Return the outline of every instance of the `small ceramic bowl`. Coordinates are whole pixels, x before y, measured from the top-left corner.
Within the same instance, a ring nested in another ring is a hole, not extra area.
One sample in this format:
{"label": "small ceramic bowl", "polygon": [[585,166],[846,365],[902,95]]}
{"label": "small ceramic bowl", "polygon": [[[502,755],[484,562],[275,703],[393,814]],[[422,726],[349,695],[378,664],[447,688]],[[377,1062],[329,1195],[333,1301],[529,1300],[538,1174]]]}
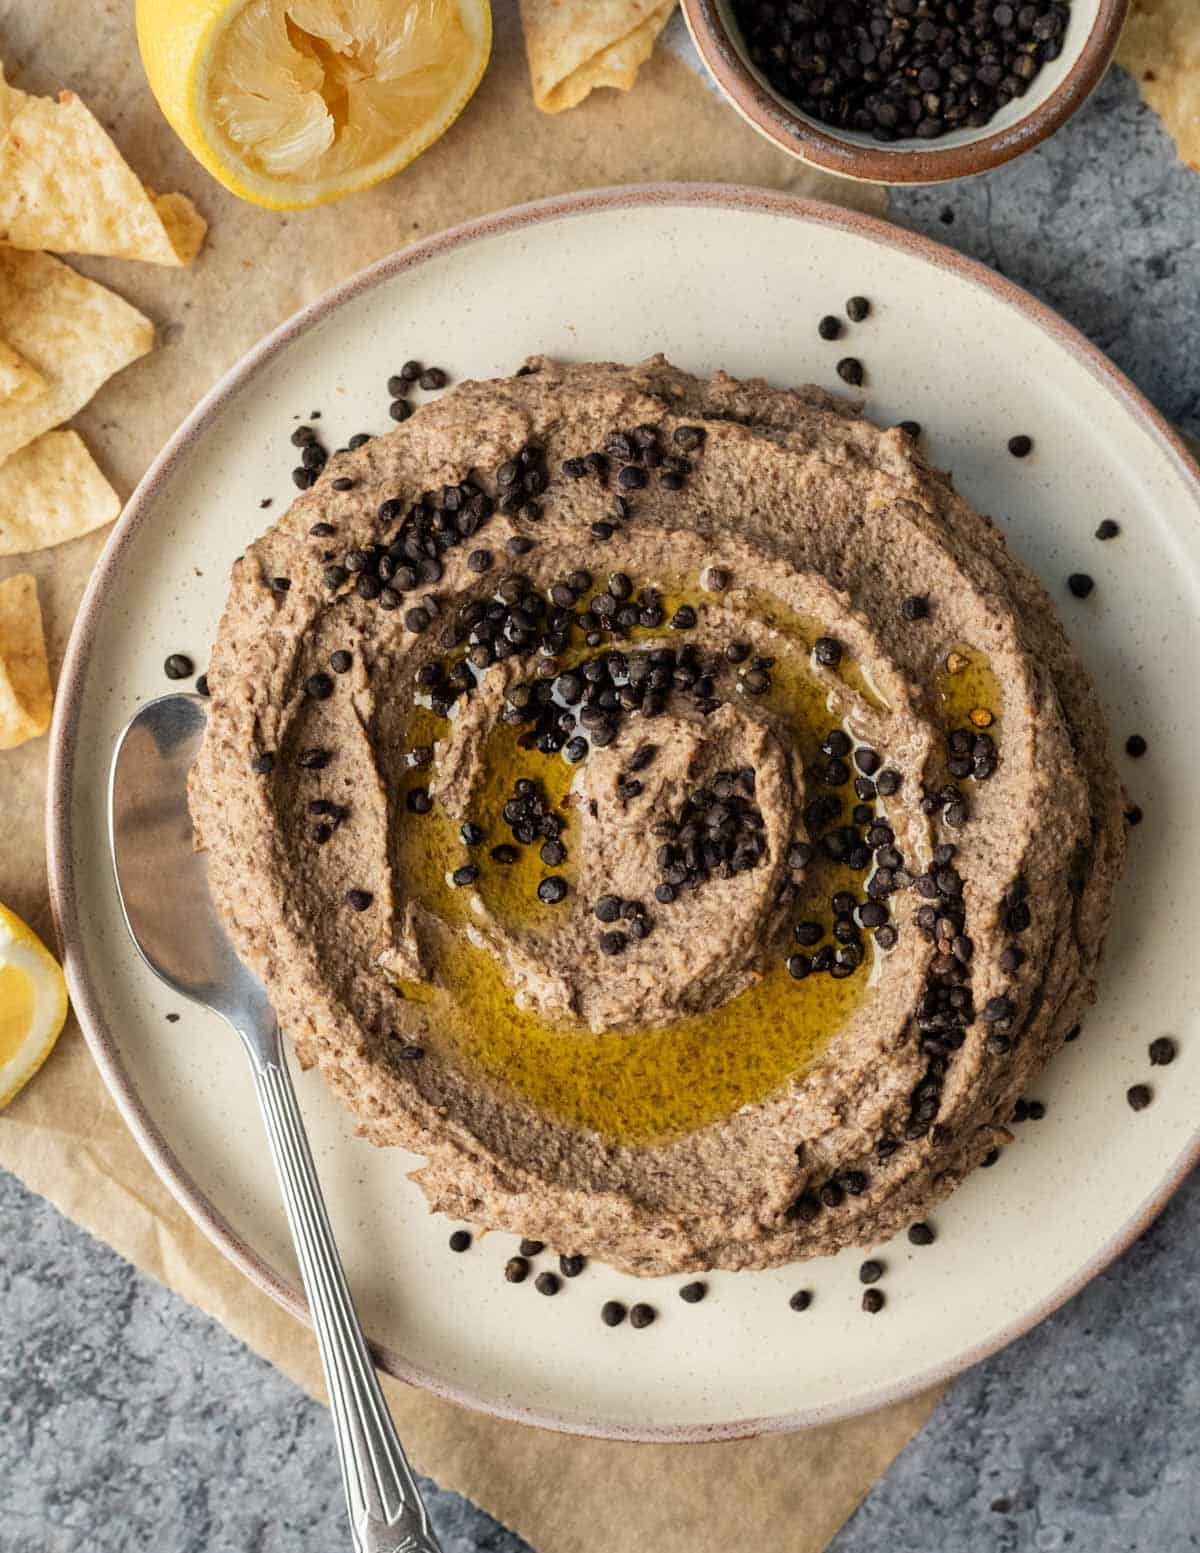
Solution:
{"label": "small ceramic bowl", "polygon": [[1075,114],[1102,79],[1118,43],[1130,0],[1070,0],[1070,16],[1060,57],[1043,65],[1024,96],[1013,100],[982,128],[953,130],[935,141],[911,139],[882,144],[867,133],[832,128],[807,114],[775,90],[750,60],[730,0],[682,0],[682,9],[697,50],[723,94],[752,127],[782,149],[814,167],[855,180],[887,184],[928,184],[960,178],[995,168],[1039,144]]}

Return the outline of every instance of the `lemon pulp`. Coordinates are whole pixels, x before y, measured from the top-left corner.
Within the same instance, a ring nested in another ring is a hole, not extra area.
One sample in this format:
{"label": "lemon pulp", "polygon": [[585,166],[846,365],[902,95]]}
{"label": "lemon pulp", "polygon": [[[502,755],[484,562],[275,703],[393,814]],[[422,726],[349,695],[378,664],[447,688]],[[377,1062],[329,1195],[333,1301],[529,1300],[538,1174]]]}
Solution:
{"label": "lemon pulp", "polygon": [[30,928],[14,913],[0,904],[0,1107],[8,1103],[32,1076],[50,1052],[65,1023],[68,1007],[66,986],[60,966]]}
{"label": "lemon pulp", "polygon": [[489,0],[136,0],[138,45],[151,89],[174,131],[207,171],[240,198],[273,209],[308,208],[366,188],[406,166],[451,126],[481,81],[493,38]]}
{"label": "lemon pulp", "polygon": [[453,0],[250,0],[222,31],[207,79],[211,113],[232,155],[268,177],[317,185],[376,162],[399,143],[419,139],[423,127],[435,130],[475,51]]}
{"label": "lemon pulp", "polygon": [[0,965],[0,1067],[12,1060],[18,1053],[33,1023],[34,1005],[34,988],[30,977],[20,968],[14,965]]}

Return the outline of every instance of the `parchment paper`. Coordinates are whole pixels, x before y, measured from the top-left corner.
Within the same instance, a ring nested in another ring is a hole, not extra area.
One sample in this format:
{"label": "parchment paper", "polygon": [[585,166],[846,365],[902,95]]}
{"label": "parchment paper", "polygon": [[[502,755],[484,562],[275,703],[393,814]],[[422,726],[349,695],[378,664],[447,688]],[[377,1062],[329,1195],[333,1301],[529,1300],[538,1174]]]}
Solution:
{"label": "parchment paper", "polygon": [[[73,86],[108,126],[140,175],[158,189],[183,189],[211,222],[208,243],[196,265],[184,272],[104,261],[79,263],[156,319],[161,348],[105,387],[76,423],[124,496],[194,400],[261,334],[326,287],[388,251],[446,225],[517,201],[580,187],[668,178],[739,181],[882,205],[881,193],[818,178],[762,142],[681,63],[659,51],[629,95],[598,91],[582,107],[549,120],[534,109],[512,7],[497,5],[497,50],[479,95],[447,137],[396,180],[350,201],[306,214],[261,213],[223,194],[191,161],[162,122],[140,72],[127,0],[0,0],[0,54],[17,84],[38,92]],[[418,1468],[485,1507],[544,1553],[703,1553],[754,1548],[818,1553],[937,1403],[933,1394],[865,1418],[792,1437],[692,1447],[626,1445],[557,1436],[485,1418],[390,1381],[386,1385],[400,1431]],[[205,1310],[315,1396],[322,1393],[312,1336],[241,1277],[198,1231],[158,1180],[121,1121],[73,1021],[40,1076],[0,1117],[0,1163],[142,1269]],[[0,756],[0,896],[52,942],[42,843],[45,739]],[[78,600],[105,532],[41,554],[0,560],[0,573],[35,571],[56,673]]]}

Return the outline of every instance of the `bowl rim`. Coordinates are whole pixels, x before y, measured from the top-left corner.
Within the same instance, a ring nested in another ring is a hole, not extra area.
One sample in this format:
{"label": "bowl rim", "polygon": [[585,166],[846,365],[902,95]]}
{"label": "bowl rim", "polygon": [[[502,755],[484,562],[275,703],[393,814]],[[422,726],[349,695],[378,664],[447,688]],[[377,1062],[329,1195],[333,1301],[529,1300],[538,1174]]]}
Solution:
{"label": "bowl rim", "polygon": [[[888,185],[935,184],[973,175],[1003,165],[1044,141],[1080,109],[1102,80],[1113,58],[1132,0],[1089,0],[1096,6],[1087,37],[1077,59],[1045,100],[1008,127],[962,145],[912,141],[895,150],[849,141],[797,109],[789,109],[780,98],[758,80],[727,25],[719,0],[681,0],[681,7],[693,44],[723,96],[750,126],[785,152],[823,171],[854,180]],[[1072,0],[1080,9],[1086,0]]]}
{"label": "bowl rim", "polygon": [[[750,186],[665,182],[588,190],[540,199],[466,221],[391,253],[335,285],[267,333],[222,375],[175,429],[138,484],[108,538],[83,595],[61,667],[50,733],[45,829],[50,903],[73,1007],[92,1056],[118,1109],[156,1173],[201,1231],[254,1285],[303,1322],[311,1324],[304,1293],[241,1236],[187,1171],[141,1099],[104,1014],[97,978],[87,963],[80,923],[83,905],[73,858],[72,792],[89,659],[101,609],[116,582],[122,553],[152,512],[159,490],[235,394],[292,343],[345,303],[404,273],[474,241],[599,212],[646,209],[696,208],[771,214],[804,223],[819,223],[914,256],[974,284],[1023,312],[1111,391],[1161,448],[1200,502],[1200,466],[1171,424],[1108,358],[1072,325],[1015,283],[935,240],[838,205]],[[1200,1127],[1132,1215],[1067,1279],[989,1338],[901,1380],[883,1385],[844,1404],[805,1406],[802,1402],[791,1412],[701,1424],[649,1425],[567,1415],[510,1398],[491,1398],[434,1374],[384,1343],[369,1343],[377,1364],[388,1374],[449,1401],[493,1417],[577,1436],[635,1442],[691,1444],[785,1433],[853,1418],[911,1398],[948,1381],[1032,1330],[1116,1259],[1149,1226],[1200,1159]]]}

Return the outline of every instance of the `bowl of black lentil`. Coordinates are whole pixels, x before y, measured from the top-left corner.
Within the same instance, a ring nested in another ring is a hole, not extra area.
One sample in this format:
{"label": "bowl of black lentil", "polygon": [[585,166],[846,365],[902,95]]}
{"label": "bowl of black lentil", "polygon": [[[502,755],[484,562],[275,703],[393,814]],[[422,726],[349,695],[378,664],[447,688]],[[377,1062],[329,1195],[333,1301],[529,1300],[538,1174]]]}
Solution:
{"label": "bowl of black lentil", "polygon": [[1044,140],[1070,118],[1100,82],[1113,56],[1130,0],[681,0],[695,45],[718,86],[739,114],[775,145],[813,166],[851,179],[890,184],[936,183],[982,172],[1011,160]]}

